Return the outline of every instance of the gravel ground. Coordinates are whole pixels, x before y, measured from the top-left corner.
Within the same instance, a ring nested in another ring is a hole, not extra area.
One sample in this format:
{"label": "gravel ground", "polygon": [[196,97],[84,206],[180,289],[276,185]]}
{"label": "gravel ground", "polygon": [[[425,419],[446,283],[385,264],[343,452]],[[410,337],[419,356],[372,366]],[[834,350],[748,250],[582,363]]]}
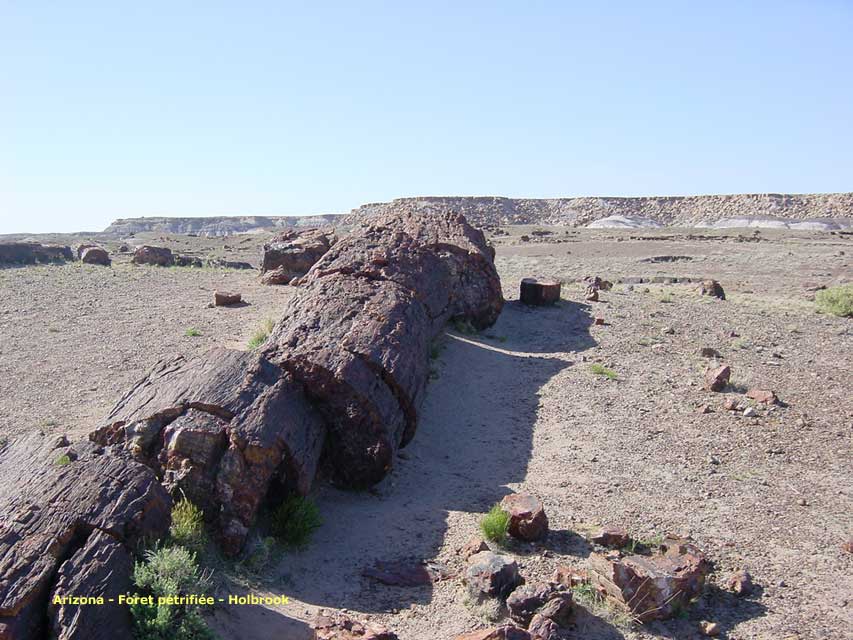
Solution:
{"label": "gravel ground", "polygon": [[[529,491],[543,500],[553,532],[542,545],[514,545],[503,551],[517,557],[527,580],[547,577],[559,563],[582,567],[591,548],[583,536],[599,523],[619,525],[641,539],[669,532],[692,536],[715,564],[709,587],[685,618],[634,627],[605,611],[579,616],[567,639],[699,638],[698,621],[717,621],[727,638],[853,638],[853,556],[840,548],[852,535],[853,338],[850,320],[816,314],[807,287],[850,279],[851,236],[761,232],[759,241],[737,241],[737,232],[702,236],[664,232],[631,232],[554,230],[557,235],[521,242],[522,228],[496,239],[499,269],[509,301],[496,326],[474,337],[450,332],[443,340],[417,433],[390,476],[372,492],[352,493],[319,486],[315,494],[325,522],[307,551],[286,555],[271,573],[267,588],[288,594],[292,603],[282,608],[232,607],[217,611],[213,620],[225,638],[311,637],[306,622],[319,608],[344,609],[391,626],[403,640],[444,638],[485,625],[480,613],[464,605],[464,589],[458,577],[423,588],[385,587],[359,575],[375,561],[413,557],[438,560],[458,572],[465,568],[456,551],[476,533],[479,516],[509,491]],[[161,357],[201,352],[215,343],[241,347],[264,317],[273,317],[291,289],[258,285],[256,272],[135,267],[119,260],[112,269],[74,265],[0,270],[0,438],[35,429],[85,433],[135,379]],[[580,284],[564,284],[562,302],[550,309],[528,309],[515,301],[520,278],[540,273],[573,281],[591,273],[613,280],[628,276],[715,276],[727,290],[726,302],[700,297],[692,285],[618,285],[597,303],[585,303]],[[785,405],[749,418],[723,410],[724,399],[752,386],[772,387]],[[701,347],[715,347],[733,370],[733,388],[722,394],[703,391]],[[760,588],[754,597],[739,599],[724,590],[729,573],[748,566]],[[241,290],[251,305],[235,309],[207,309],[214,288]],[[615,381],[591,373],[590,364],[598,362],[616,371]],[[660,255],[688,256],[690,260],[654,264],[641,260]],[[203,334],[193,339],[184,334],[191,326]]]}

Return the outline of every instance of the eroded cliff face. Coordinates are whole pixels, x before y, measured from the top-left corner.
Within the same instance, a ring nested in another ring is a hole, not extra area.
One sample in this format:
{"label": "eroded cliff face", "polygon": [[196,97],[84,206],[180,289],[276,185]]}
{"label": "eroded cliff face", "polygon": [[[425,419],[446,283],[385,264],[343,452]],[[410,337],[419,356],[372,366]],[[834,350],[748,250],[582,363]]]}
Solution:
{"label": "eroded cliff face", "polygon": [[[112,223],[104,232],[122,234],[150,231],[180,234],[192,233],[207,236],[223,236],[254,231],[311,226],[351,226],[370,216],[384,214],[399,206],[463,213],[475,226],[523,224],[582,227],[604,219],[602,226],[626,226],[622,224],[609,224],[607,220],[620,218],[641,222],[637,226],[671,226],[684,227],[707,226],[771,226],[810,229],[853,228],[853,192],[825,194],[753,194],[647,197],[587,197],[544,199],[448,196],[402,198],[389,202],[364,204],[345,215],[334,214],[294,217],[247,216],[239,217],[172,218],[154,217],[119,219]],[[807,222],[797,226],[802,221],[817,221],[817,224]]]}
{"label": "eroded cliff face", "polygon": [[761,218],[791,220],[826,219],[853,219],[853,193],[836,193],[832,194],[754,194],[652,197],[591,197],[544,199],[526,199],[495,197],[424,197],[399,199],[389,203],[374,203],[362,205],[340,220],[345,224],[351,224],[357,219],[382,213],[401,203],[428,208],[449,208],[462,213],[475,225],[535,224],[561,226],[585,226],[595,221],[615,216],[646,219],[665,226],[702,226],[729,219]]}
{"label": "eroded cliff face", "polygon": [[292,227],[333,225],[341,216],[331,214],[310,216],[229,216],[207,217],[147,217],[118,219],[105,229],[105,233],[126,234],[152,231],[176,234],[195,234],[205,236],[224,236],[266,229],[272,230]]}

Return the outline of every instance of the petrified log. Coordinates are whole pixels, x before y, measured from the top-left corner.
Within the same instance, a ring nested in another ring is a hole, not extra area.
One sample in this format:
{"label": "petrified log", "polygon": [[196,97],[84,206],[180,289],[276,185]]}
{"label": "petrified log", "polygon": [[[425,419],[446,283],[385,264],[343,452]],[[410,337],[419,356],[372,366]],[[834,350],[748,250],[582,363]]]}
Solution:
{"label": "petrified log", "polygon": [[29,264],[68,261],[74,260],[74,255],[69,246],[53,245],[44,245],[33,242],[16,242],[14,243],[0,243],[0,264]]}
{"label": "petrified log", "polygon": [[58,638],[104,638],[91,630],[99,629],[113,637],[130,637],[130,622],[126,613],[113,607],[52,604],[55,596],[96,596],[115,597],[126,592],[131,552],[142,538],[157,538],[168,530],[171,500],[151,470],[119,452],[105,453],[103,449],[85,441],[69,445],[34,435],[0,449],[0,638],[7,640],[40,637],[49,616]]}
{"label": "petrified log", "polygon": [[135,264],[147,264],[161,266],[170,266],[175,264],[175,259],[171,250],[169,248],[144,245],[137,248],[131,261]]}
{"label": "petrified log", "polygon": [[310,228],[306,229],[291,229],[278,234],[268,243],[264,244],[261,269],[263,275],[262,280],[263,284],[287,284],[292,278],[304,275],[314,264],[336,241],[334,230],[330,228]]}
{"label": "petrified log", "polygon": [[522,303],[535,306],[540,306],[552,304],[560,299],[561,284],[559,281],[547,280],[539,280],[535,278],[525,278],[521,280],[520,291],[520,299]]}
{"label": "petrified log", "polygon": [[80,258],[83,263],[107,266],[111,266],[111,260],[107,251],[99,247],[93,246],[88,246],[80,253]]}

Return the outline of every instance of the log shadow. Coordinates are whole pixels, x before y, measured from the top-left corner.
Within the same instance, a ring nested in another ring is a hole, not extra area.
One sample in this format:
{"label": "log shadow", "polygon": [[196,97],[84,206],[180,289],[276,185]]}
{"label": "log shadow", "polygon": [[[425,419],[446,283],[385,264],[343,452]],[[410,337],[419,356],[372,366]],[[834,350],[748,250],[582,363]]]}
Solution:
{"label": "log shadow", "polygon": [[[582,305],[563,301],[558,307],[530,309],[517,303],[509,303],[494,328],[473,336],[449,332],[432,364],[433,373],[420,414],[418,431],[410,445],[402,451],[393,472],[370,492],[345,492],[325,485],[318,488],[316,497],[324,522],[306,551],[286,556],[278,570],[288,578],[288,595],[296,600],[321,607],[344,608],[373,613],[391,612],[431,600],[433,587],[387,587],[360,575],[378,560],[392,561],[404,558],[435,559],[444,542],[449,512],[482,513],[509,492],[507,485],[525,481],[539,404],[538,391],[561,370],[574,364],[575,353],[595,345],[587,330],[592,320]],[[559,540],[574,547],[575,540]]]}

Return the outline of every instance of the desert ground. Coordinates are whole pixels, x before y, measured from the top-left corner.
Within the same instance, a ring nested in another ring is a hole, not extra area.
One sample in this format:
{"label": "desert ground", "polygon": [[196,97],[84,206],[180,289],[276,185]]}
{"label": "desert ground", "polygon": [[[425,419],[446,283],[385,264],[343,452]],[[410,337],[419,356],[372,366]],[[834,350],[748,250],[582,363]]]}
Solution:
{"label": "desert ground", "polygon": [[[716,621],[727,639],[853,639],[853,556],[841,548],[853,535],[853,331],[851,320],[816,313],[814,287],[852,281],[853,234],[779,231],[613,230],[506,227],[492,235],[507,304],[495,327],[472,335],[449,328],[433,360],[433,371],[416,438],[403,450],[392,473],[370,492],[345,492],[320,483],[314,493],[324,521],[307,550],[282,554],[249,583],[225,579],[222,589],[286,594],[291,603],[281,607],[224,607],[213,612],[212,625],[225,638],[310,638],[309,621],[319,609],[343,609],[390,626],[404,640],[446,638],[487,625],[482,612],[467,605],[459,576],[417,588],[387,587],[360,575],[376,561],[412,558],[436,561],[458,575],[465,565],[457,550],[477,532],[479,517],[510,491],[533,493],[544,503],[552,532],[542,544],[511,543],[505,552],[515,556],[527,580],[547,578],[559,564],[582,568],[591,548],[585,536],[599,524],[616,525],[645,540],[668,533],[691,536],[715,565],[704,596],[680,618],[638,626],[603,608],[579,614],[565,638],[598,640],[702,637],[699,621]],[[215,345],[245,348],[250,337],[294,292],[290,286],[261,286],[257,271],[136,266],[110,242],[113,267],[73,264],[0,269],[0,438],[10,440],[31,431],[79,436],[91,431],[130,385],[161,358],[202,352]],[[222,239],[153,235],[134,239],[191,253],[257,262],[264,235],[250,234]],[[518,302],[519,281],[529,275],[562,279],[562,300],[552,308],[528,308]],[[703,391],[704,347],[715,348],[732,368],[732,383],[722,394]],[[725,588],[729,574],[747,566],[759,588],[751,597],[738,598]],[[581,278],[594,274],[618,284],[597,302],[585,302]],[[742,393],[753,385],[773,389],[783,404],[769,409],[751,402]],[[208,308],[215,289],[241,291],[247,306]],[[726,301],[701,296],[690,279],[717,278],[726,290]],[[754,418],[723,409],[729,396],[755,408]],[[615,380],[591,372],[594,362],[613,370]]]}

